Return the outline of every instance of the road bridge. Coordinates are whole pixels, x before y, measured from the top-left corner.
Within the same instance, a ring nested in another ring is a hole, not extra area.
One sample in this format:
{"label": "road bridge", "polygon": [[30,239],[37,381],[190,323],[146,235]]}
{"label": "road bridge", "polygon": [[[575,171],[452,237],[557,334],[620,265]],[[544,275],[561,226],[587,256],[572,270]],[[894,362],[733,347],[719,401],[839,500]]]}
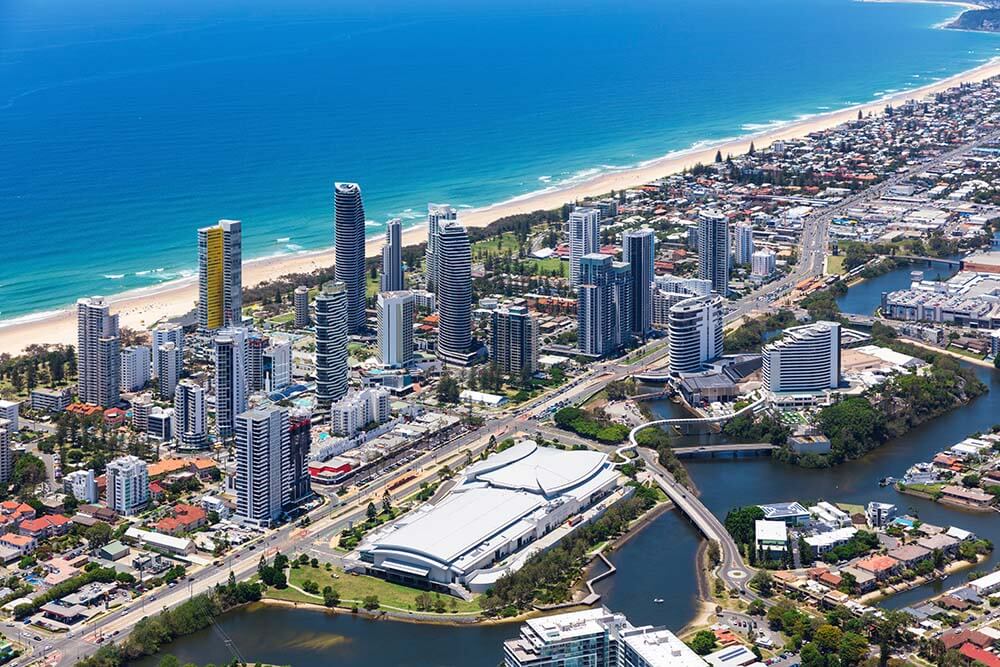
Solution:
{"label": "road bridge", "polygon": [[724,444],[673,448],[672,450],[678,458],[738,458],[746,456],[768,456],[778,447],[769,443],[739,443],[737,444]]}

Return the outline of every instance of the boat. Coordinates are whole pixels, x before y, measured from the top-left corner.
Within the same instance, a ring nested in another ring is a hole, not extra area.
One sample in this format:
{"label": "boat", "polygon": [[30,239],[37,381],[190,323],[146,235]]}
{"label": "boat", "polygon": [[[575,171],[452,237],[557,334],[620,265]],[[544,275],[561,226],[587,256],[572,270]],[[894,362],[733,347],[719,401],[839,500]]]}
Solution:
{"label": "boat", "polygon": [[666,601],[662,598],[654,598],[653,601],[654,603],[659,604],[665,603],[663,602]]}
{"label": "boat", "polygon": [[879,482],[879,486],[882,487],[890,486],[896,482],[896,478],[889,476],[882,478]]}

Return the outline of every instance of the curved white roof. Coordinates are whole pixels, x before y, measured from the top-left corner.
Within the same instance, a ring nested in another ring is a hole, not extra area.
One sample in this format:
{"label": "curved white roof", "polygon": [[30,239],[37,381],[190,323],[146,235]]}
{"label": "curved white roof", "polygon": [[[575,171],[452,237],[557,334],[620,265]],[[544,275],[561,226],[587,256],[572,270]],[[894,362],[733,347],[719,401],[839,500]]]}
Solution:
{"label": "curved white roof", "polygon": [[583,483],[599,472],[606,463],[606,455],[599,452],[581,450],[577,451],[567,451],[550,448],[541,448],[531,441],[526,441],[500,454],[506,454],[515,449],[520,449],[508,464],[476,475],[476,479],[487,482],[493,487],[521,490],[551,496]]}

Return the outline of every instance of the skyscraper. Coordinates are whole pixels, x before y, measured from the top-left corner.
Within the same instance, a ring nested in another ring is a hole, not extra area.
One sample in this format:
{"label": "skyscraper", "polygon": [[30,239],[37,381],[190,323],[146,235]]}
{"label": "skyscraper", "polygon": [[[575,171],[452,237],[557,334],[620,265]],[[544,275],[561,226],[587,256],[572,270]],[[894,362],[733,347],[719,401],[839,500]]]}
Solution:
{"label": "skyscraper", "polygon": [[0,419],[0,483],[6,485],[11,481],[13,470],[13,456],[11,448],[11,439],[17,430],[9,419]]}
{"label": "skyscraper", "polygon": [[245,363],[248,394],[263,390],[263,359],[264,351],[269,344],[269,339],[258,331],[252,330],[247,332],[246,343],[246,356]]}
{"label": "skyscraper", "polygon": [[158,352],[159,367],[157,371],[158,381],[158,392],[161,399],[167,400],[172,398],[181,374],[182,366],[181,350],[172,342],[166,342],[159,347]]}
{"label": "skyscraper", "polygon": [[167,342],[172,342],[180,352],[183,358],[184,340],[183,329],[181,325],[161,324],[151,330],[151,334],[152,342],[151,346],[152,354],[152,376],[156,377],[158,372],[159,364],[159,347]]}
{"label": "skyscraper", "polygon": [[295,328],[304,328],[310,326],[309,303],[309,289],[305,286],[299,286],[294,291],[293,300],[294,298]]}
{"label": "skyscraper", "polygon": [[208,444],[205,396],[205,389],[192,380],[186,378],[177,384],[174,395],[173,433],[180,449],[197,450],[206,448]]}
{"label": "skyscraper", "polygon": [[744,223],[734,226],[734,250],[733,254],[736,265],[747,265],[751,263],[751,257],[754,251],[753,236],[753,229],[751,225]]}
{"label": "skyscraper", "polygon": [[204,330],[213,330],[226,326],[238,326],[242,320],[242,240],[241,221],[221,219],[217,225],[198,229],[199,275],[199,290],[198,317],[199,327]]}
{"label": "skyscraper", "polygon": [[377,314],[379,360],[382,365],[389,368],[405,367],[412,362],[414,353],[413,332],[415,307],[413,294],[408,291],[396,291],[394,292],[383,292],[378,295],[376,308]]}
{"label": "skyscraper", "polygon": [[765,389],[772,392],[816,393],[838,388],[840,379],[840,326],[837,322],[819,321],[812,324],[787,328],[782,337],[764,347],[762,351],[762,371]]}
{"label": "skyscraper", "polygon": [[636,336],[644,339],[652,328],[652,302],[655,256],[655,234],[652,229],[627,230],[623,235],[623,260],[631,266],[631,313],[632,333]]}
{"label": "skyscraper", "polygon": [[772,275],[776,269],[776,254],[771,250],[766,248],[755,252],[751,255],[752,276],[762,278]]}
{"label": "skyscraper", "polygon": [[262,389],[268,393],[285,387],[291,384],[292,374],[292,341],[276,341],[272,340],[271,344],[263,351],[262,364],[263,384]]}
{"label": "skyscraper", "polygon": [[143,346],[130,346],[122,349],[120,355],[120,390],[126,392],[134,392],[143,388],[150,380],[150,348]]}
{"label": "skyscraper", "polygon": [[347,300],[347,324],[349,333],[357,333],[364,329],[366,321],[365,306],[366,302],[365,249],[365,217],[360,187],[355,183],[335,183],[335,279],[345,285]]}
{"label": "skyscraper", "polygon": [[722,213],[712,210],[701,210],[698,216],[698,277],[702,279],[711,280],[713,290],[723,296],[728,295],[729,261],[729,243],[728,218]]}
{"label": "skyscraper", "polygon": [[287,509],[300,503],[312,495],[311,480],[308,469],[309,454],[311,447],[311,416],[308,410],[297,408],[291,411],[289,417],[289,444],[282,460],[282,507]]}
{"label": "skyscraper", "polygon": [[282,510],[282,462],[290,458],[287,451],[290,445],[289,415],[286,409],[275,406],[244,411],[237,416],[235,426],[236,472],[237,518],[244,522],[260,526],[271,526],[280,518]]}
{"label": "skyscraper", "polygon": [[600,211],[595,208],[577,208],[570,213],[568,223],[568,234],[570,250],[570,286],[574,287],[580,284],[579,276],[581,258],[588,254],[597,253],[600,248],[600,234],[599,229]]}
{"label": "skyscraper", "polygon": [[428,204],[428,240],[425,255],[425,266],[426,286],[428,290],[437,293],[438,244],[440,227],[446,222],[457,220],[457,211],[449,205]]}
{"label": "skyscraper", "polygon": [[537,371],[538,343],[538,322],[523,305],[505,305],[492,311],[490,358],[504,374],[518,378],[523,374],[532,374]]}
{"label": "skyscraper", "polygon": [[246,410],[247,402],[247,378],[245,365],[246,355],[246,330],[241,328],[221,329],[214,339],[216,419],[216,426],[220,437],[227,437],[233,434],[236,416]]}
{"label": "skyscraper", "polygon": [[107,491],[107,503],[109,508],[124,516],[131,516],[136,514],[149,503],[149,486],[147,466],[145,462],[137,457],[129,455],[117,458],[108,463],[106,467]]}
{"label": "skyscraper", "polygon": [[347,348],[348,336],[348,324],[347,320],[348,302],[347,286],[343,282],[333,281],[325,283],[314,302],[315,309],[317,404],[324,409],[347,393],[348,380]]}
{"label": "skyscraper", "polygon": [[706,364],[722,355],[723,351],[723,298],[716,293],[705,296],[693,296],[672,306],[669,313],[668,337],[669,349],[669,366],[671,373],[690,373],[702,370]]}
{"label": "skyscraper", "polygon": [[603,356],[617,350],[630,339],[631,326],[630,322],[631,306],[630,291],[631,277],[630,264],[615,262],[611,256],[593,252],[580,259],[577,311],[578,319],[578,348],[582,355]]}
{"label": "skyscraper", "polygon": [[455,221],[449,221],[439,229],[438,239],[439,317],[439,329],[436,355],[447,363],[458,365],[468,365],[475,355],[469,352],[472,344],[471,323],[471,248],[466,229]]}
{"label": "skyscraper", "polygon": [[401,220],[395,217],[387,223],[385,239],[385,244],[382,249],[382,273],[380,283],[380,290],[384,292],[393,291],[399,291],[403,289],[403,273],[401,247],[402,243]]}
{"label": "skyscraper", "polygon": [[108,304],[102,296],[81,299],[77,302],[78,330],[77,346],[78,388],[79,399],[83,402],[107,408],[116,405],[120,399],[119,389],[120,381],[120,347],[118,315],[111,315]]}

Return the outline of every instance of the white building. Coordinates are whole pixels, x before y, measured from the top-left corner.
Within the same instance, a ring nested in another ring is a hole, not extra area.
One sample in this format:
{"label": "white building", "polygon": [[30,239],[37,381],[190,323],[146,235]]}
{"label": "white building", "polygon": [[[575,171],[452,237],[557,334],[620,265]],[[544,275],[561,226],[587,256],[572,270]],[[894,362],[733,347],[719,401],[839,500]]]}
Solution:
{"label": "white building", "polygon": [[4,400],[0,400],[0,419],[7,420],[9,424],[8,428],[11,433],[15,433],[20,430],[19,423],[19,408],[20,404],[18,401]]}
{"label": "white building", "polygon": [[183,362],[182,351],[175,343],[168,341],[160,346],[157,351],[157,357],[159,365],[157,369],[158,385],[158,392],[161,400],[169,400],[174,397],[174,392],[181,374]]}
{"label": "white building", "polygon": [[216,425],[219,435],[226,438],[234,432],[236,415],[245,411],[247,406],[248,385],[245,365],[246,357],[246,330],[242,328],[230,328],[219,331],[214,340]]}
{"label": "white building", "polygon": [[124,392],[132,392],[139,391],[147,385],[150,379],[151,367],[151,359],[150,348],[143,346],[130,346],[122,349],[120,355],[120,389]]}
{"label": "white building", "polygon": [[703,369],[707,363],[721,356],[723,352],[723,298],[719,295],[713,294],[706,296],[696,296],[683,300],[671,307],[669,312],[668,341],[670,358],[669,365],[671,373],[675,374],[696,372]]}
{"label": "white building", "polygon": [[457,581],[474,592],[488,589],[503,572],[519,569],[523,559],[511,557],[558,528],[571,518],[592,507],[617,489],[620,476],[603,453],[592,451],[569,451],[539,447],[534,441],[526,440],[465,469],[456,487],[444,498],[432,505],[425,505],[368,535],[360,546],[361,559],[370,573],[413,584],[444,588]]}
{"label": "white building", "polygon": [[347,286],[342,282],[331,281],[324,284],[314,302],[315,320],[316,354],[315,360],[317,404],[321,407],[326,407],[346,394],[348,383],[348,355]]}
{"label": "white building", "polygon": [[280,517],[282,510],[282,462],[290,445],[289,413],[284,409],[273,406],[266,408],[249,410],[236,416],[235,443],[237,465],[235,485],[237,500],[236,517],[242,522],[262,526],[273,526]]}
{"label": "white building", "polygon": [[831,503],[824,501],[820,501],[816,505],[809,508],[809,511],[816,521],[832,528],[842,528],[852,526],[852,520],[850,514],[842,510]]}
{"label": "white building", "polygon": [[349,394],[340,401],[330,406],[330,417],[331,431],[337,435],[350,437],[372,423],[380,424],[389,420],[391,416],[390,409],[390,393],[382,388],[369,388],[353,394]]}
{"label": "white building", "polygon": [[269,346],[264,349],[262,359],[262,369],[263,389],[267,392],[272,392],[284,388],[291,384],[292,378],[292,341],[279,342],[272,340]]}
{"label": "white building", "polygon": [[753,228],[750,224],[741,223],[734,226],[734,238],[733,255],[736,265],[743,265],[751,264],[751,259],[754,252],[753,235]]}
{"label": "white building", "polygon": [[310,325],[309,302],[309,288],[305,286],[298,286],[294,291],[293,296],[295,319],[295,328],[305,328]]}
{"label": "white building", "polygon": [[376,306],[378,354],[381,365],[388,368],[400,368],[412,364],[414,352],[413,333],[415,317],[415,306],[413,294],[407,291],[391,291],[378,294]]}
{"label": "white building", "polygon": [[170,441],[173,437],[173,427],[175,419],[175,412],[173,408],[164,408],[160,406],[154,406],[150,412],[147,419],[147,432],[149,436],[156,438],[164,442]]}
{"label": "white building", "polygon": [[873,528],[885,528],[897,517],[897,507],[893,504],[874,501],[870,501],[866,508],[866,517],[868,525]]}
{"label": "white building", "polygon": [[766,558],[780,557],[786,552],[788,539],[786,522],[782,521],[755,520],[755,548],[757,553],[764,554]]}
{"label": "white building", "polygon": [[173,343],[183,356],[184,342],[184,337],[182,325],[161,324],[151,330],[151,336],[152,342],[151,346],[152,356],[152,373],[155,378],[158,371],[159,365],[159,347],[168,342]]}
{"label": "white building", "polygon": [[574,210],[570,213],[568,223],[568,234],[570,254],[570,287],[576,287],[579,283],[579,275],[580,261],[583,256],[598,252],[600,247],[600,236],[599,229],[600,211],[595,208],[585,208],[581,207]]}
{"label": "white building", "polygon": [[762,364],[765,389],[773,393],[818,393],[837,388],[840,382],[840,325],[835,322],[820,321],[812,324],[785,329],[783,337],[767,345],[762,351]]}
{"label": "white building", "polygon": [[203,449],[208,445],[205,394],[205,389],[192,380],[186,379],[178,383],[174,396],[174,415],[173,434],[179,448],[192,450]]}
{"label": "white building", "polygon": [[146,462],[132,455],[117,458],[108,463],[106,468],[107,488],[107,499],[108,507],[124,516],[131,516],[136,514],[149,503],[149,482]]}
{"label": "white building", "polygon": [[765,278],[771,276],[776,270],[776,255],[771,249],[763,249],[753,253],[751,257],[751,275],[755,277]]}
{"label": "white building", "polygon": [[504,654],[503,667],[565,667],[572,665],[599,667],[705,667],[706,663],[667,628],[649,626],[635,627],[621,614],[616,614],[603,607],[530,619],[520,628],[520,637],[504,642]]}
{"label": "white building", "polygon": [[110,314],[109,303],[102,297],[97,296],[77,300],[77,320],[78,326],[77,345],[78,395],[81,402],[108,408],[117,405],[120,399],[120,354],[119,321],[117,314]]}
{"label": "white building", "polygon": [[75,499],[81,503],[89,504],[96,503],[99,498],[99,492],[94,471],[90,469],[85,470],[79,470],[68,473],[63,479],[64,491],[72,495]]}

